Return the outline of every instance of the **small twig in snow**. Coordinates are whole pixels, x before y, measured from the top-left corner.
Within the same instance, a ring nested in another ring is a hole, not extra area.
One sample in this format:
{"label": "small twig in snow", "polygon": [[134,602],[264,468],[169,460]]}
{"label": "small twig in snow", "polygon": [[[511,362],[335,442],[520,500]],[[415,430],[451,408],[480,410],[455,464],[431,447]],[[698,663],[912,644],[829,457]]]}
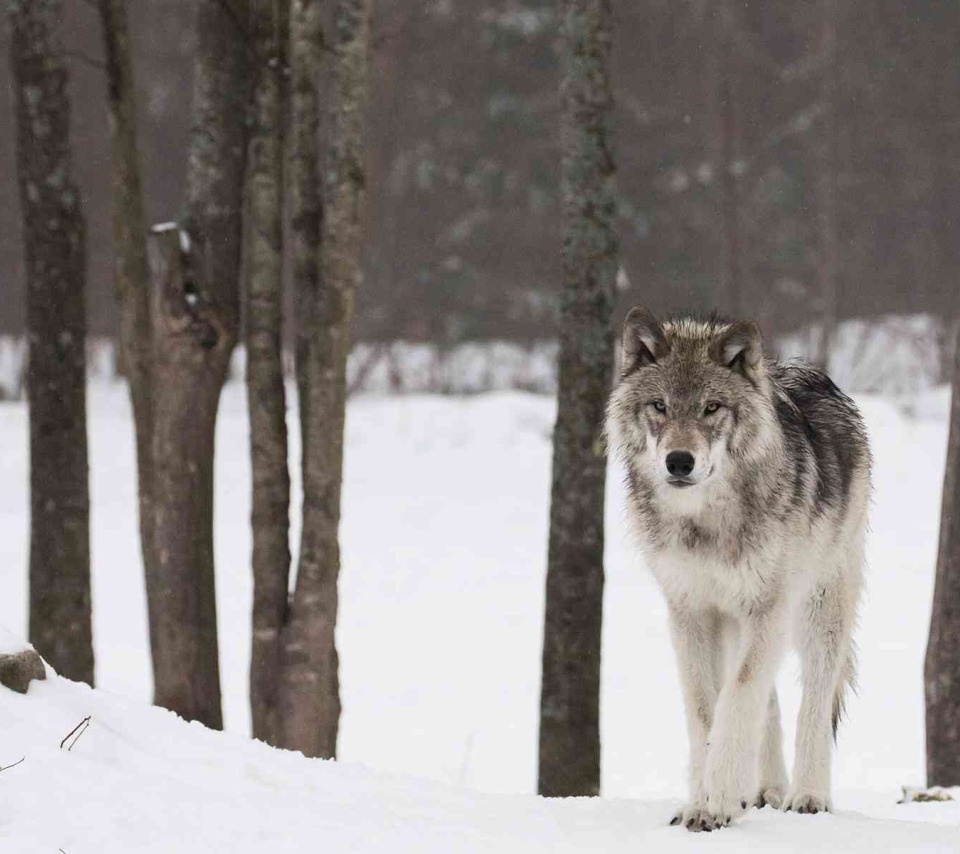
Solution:
{"label": "small twig in snow", "polygon": [[0,772],[8,770],[20,764],[25,761],[25,756],[19,760],[11,765],[5,766],[0,767]]}
{"label": "small twig in snow", "polygon": [[73,747],[88,727],[92,716],[87,716],[70,731],[60,743],[60,749],[62,749],[69,739],[76,733],[75,737],[68,747],[68,752],[72,750]]}

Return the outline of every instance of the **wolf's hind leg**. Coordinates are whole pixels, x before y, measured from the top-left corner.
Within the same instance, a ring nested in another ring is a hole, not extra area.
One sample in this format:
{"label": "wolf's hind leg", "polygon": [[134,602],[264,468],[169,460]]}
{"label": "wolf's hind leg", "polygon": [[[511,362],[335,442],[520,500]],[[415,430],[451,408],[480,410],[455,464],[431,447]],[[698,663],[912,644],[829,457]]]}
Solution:
{"label": "wolf's hind leg", "polygon": [[846,681],[852,678],[852,634],[856,598],[847,595],[842,576],[818,585],[806,603],[800,618],[799,635],[799,649],[802,667],[803,689],[797,729],[795,763],[791,790],[784,804],[784,809],[815,813],[831,809],[830,789],[832,742],[833,729]]}
{"label": "wolf's hind leg", "polygon": [[689,804],[672,818],[671,824],[683,824],[689,831],[709,830],[713,827],[705,811],[706,797],[703,778],[709,732],[713,724],[714,709],[719,691],[721,643],[719,614],[711,611],[692,611],[671,606],[669,611],[671,636],[676,655],[684,701],[690,746],[689,775]]}
{"label": "wolf's hind leg", "polygon": [[754,804],[759,808],[769,805],[777,810],[781,807],[787,790],[787,775],[783,756],[781,718],[777,692],[774,686],[770,694],[767,712],[767,720],[760,751],[759,766],[759,784],[758,791]]}

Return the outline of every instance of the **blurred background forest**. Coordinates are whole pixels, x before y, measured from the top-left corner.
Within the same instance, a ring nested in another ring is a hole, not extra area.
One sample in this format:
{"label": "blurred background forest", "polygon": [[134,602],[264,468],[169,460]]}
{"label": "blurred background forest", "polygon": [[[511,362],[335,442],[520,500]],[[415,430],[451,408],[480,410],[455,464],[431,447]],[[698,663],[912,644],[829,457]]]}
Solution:
{"label": "blurred background forest", "polygon": [[[775,0],[731,4],[722,28],[703,1],[616,3],[614,60],[618,212],[622,252],[620,312],[639,301],[658,311],[716,307],[757,317],[772,335],[794,330],[833,311],[823,292],[817,168],[827,77],[835,83],[837,319],[923,313],[941,319],[955,316],[960,248],[952,230],[960,215],[960,53],[956,45],[960,8],[957,3],[878,0],[836,5],[834,61],[823,56],[821,4]],[[445,345],[494,339],[525,343],[555,338],[560,281],[559,134],[557,15],[554,0],[380,0],[375,8],[369,137],[369,223],[355,331],[357,342],[407,340]],[[177,219],[184,192],[195,32],[193,3],[182,0],[140,0],[130,8],[148,222]],[[116,336],[119,312],[113,289],[105,78],[95,3],[67,2],[64,41],[70,57],[74,160],[88,219],[88,327],[93,336]],[[0,195],[0,335],[23,332],[23,269],[17,193]],[[728,120],[738,235],[738,295],[717,293],[723,238],[724,189],[717,176],[719,120]],[[0,122],[0,164],[12,179],[15,124]],[[3,114],[11,116],[9,64],[1,63],[0,82]],[[947,324],[938,322],[943,381],[948,378]],[[718,49],[728,50],[724,74],[718,73]]]}

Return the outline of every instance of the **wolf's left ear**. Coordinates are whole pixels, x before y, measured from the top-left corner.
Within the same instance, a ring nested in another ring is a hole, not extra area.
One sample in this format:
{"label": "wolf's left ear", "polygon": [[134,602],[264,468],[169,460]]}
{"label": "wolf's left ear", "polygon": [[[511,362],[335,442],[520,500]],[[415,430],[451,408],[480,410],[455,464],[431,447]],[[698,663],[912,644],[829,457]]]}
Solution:
{"label": "wolf's left ear", "polygon": [[751,320],[741,320],[732,324],[719,336],[714,345],[713,352],[714,357],[721,365],[741,374],[752,381],[762,369],[763,361],[762,335],[758,324]]}

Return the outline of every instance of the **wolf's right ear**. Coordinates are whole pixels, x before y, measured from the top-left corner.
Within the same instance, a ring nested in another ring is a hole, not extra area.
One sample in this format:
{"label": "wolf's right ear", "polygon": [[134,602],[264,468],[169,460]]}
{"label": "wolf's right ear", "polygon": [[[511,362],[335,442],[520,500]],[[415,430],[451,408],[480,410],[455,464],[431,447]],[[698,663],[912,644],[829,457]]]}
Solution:
{"label": "wolf's right ear", "polygon": [[667,341],[661,324],[653,314],[643,307],[637,306],[630,310],[624,322],[622,341],[622,361],[621,374],[625,376],[638,368],[654,364],[667,353]]}

